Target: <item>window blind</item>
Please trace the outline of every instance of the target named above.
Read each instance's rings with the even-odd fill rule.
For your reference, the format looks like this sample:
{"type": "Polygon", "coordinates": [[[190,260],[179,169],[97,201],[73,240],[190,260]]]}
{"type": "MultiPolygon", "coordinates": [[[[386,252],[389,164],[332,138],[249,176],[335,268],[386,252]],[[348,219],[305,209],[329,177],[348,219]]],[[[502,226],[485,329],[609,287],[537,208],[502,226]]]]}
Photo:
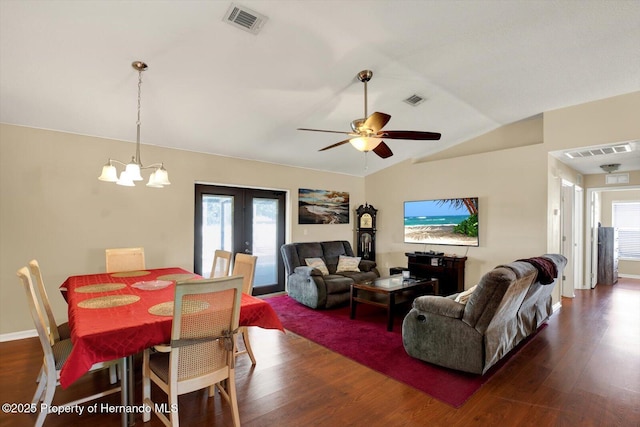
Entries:
{"type": "Polygon", "coordinates": [[[618,240],[619,258],[636,260],[640,260],[640,201],[628,201],[623,202],[612,202],[612,226],[618,229],[618,240]]]}

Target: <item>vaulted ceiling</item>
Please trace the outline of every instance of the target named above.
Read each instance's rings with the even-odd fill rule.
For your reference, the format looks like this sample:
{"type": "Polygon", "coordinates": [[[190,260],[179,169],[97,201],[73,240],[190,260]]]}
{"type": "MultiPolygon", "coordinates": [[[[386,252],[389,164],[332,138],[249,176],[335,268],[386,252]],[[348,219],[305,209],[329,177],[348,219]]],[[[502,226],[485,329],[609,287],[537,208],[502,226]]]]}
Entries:
{"type": "Polygon", "coordinates": [[[0,0],[0,122],[135,142],[137,74],[130,65],[133,60],[144,60],[150,68],[144,72],[142,90],[142,143],[362,176],[409,158],[421,158],[502,126],[546,111],[640,90],[640,1],[518,1],[383,1],[351,0],[339,1],[241,0],[235,4],[267,17],[257,35],[224,22],[232,1],[65,1],[0,0]],[[344,139],[344,135],[297,131],[298,127],[350,131],[350,121],[364,116],[363,86],[355,75],[366,68],[375,73],[368,85],[368,112],[381,111],[393,116],[385,129],[442,132],[441,141],[386,140],[395,156],[382,160],[372,153],[365,155],[347,144],[324,152],[317,150],[344,139]],[[426,99],[416,107],[402,101],[414,94],[426,99]]]}

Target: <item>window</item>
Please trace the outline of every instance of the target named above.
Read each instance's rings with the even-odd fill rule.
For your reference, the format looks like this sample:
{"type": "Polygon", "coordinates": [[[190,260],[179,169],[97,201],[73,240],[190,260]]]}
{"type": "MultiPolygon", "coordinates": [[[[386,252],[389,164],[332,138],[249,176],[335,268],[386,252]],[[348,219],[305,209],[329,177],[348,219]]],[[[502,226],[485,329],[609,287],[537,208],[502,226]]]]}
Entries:
{"type": "Polygon", "coordinates": [[[613,227],[618,228],[618,237],[619,259],[640,260],[640,202],[632,201],[634,202],[612,202],[613,211],[612,222],[613,227]]]}

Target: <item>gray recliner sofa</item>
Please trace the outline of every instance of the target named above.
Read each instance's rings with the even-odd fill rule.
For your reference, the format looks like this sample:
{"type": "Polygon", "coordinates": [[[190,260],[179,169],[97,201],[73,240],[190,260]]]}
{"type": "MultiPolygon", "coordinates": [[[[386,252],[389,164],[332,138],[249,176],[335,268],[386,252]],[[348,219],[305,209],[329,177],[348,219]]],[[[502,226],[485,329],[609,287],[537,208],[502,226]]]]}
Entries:
{"type": "MultiPolygon", "coordinates": [[[[456,295],[446,296],[423,296],[415,299],[411,310],[403,320],[402,336],[404,348],[410,356],[445,367],[472,373],[483,374],[518,344],[524,338],[534,332],[551,314],[551,291],[556,283],[555,279],[546,285],[538,281],[539,270],[529,262],[518,261],[499,266],[483,276],[466,303],[456,302],[456,295]]],[[[559,276],[567,260],[561,255],[545,255],[547,259],[555,264],[559,276]]]]}
{"type": "Polygon", "coordinates": [[[360,260],[358,267],[360,271],[336,272],[340,255],[354,257],[351,245],[348,241],[327,241],[325,242],[311,242],[286,244],[281,247],[281,251],[286,271],[288,295],[297,301],[309,307],[316,309],[337,307],[347,304],[349,300],[351,284],[355,281],[374,280],[380,276],[374,261],[366,260],[360,260]],[[329,273],[328,275],[323,275],[320,270],[306,265],[306,258],[320,258],[324,260],[329,273]]]}

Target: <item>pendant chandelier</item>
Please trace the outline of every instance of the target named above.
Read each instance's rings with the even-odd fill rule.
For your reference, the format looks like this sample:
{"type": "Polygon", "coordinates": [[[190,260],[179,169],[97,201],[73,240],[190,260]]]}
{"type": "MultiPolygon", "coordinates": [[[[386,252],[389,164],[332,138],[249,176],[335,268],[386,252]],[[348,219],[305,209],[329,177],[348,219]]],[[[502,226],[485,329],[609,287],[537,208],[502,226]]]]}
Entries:
{"type": "Polygon", "coordinates": [[[144,179],[141,174],[142,169],[155,169],[150,175],[148,183],[146,185],[150,187],[161,188],[170,184],[167,172],[162,163],[157,163],[147,166],[143,166],[140,155],[140,126],[141,96],[142,72],[146,70],[147,64],[141,61],[134,61],[131,66],[138,71],[137,119],[136,124],[137,128],[136,145],[136,151],[130,162],[126,164],[120,161],[113,159],[109,159],[107,163],[103,166],[101,175],[97,179],[108,182],[114,182],[119,185],[126,186],[135,186],[135,181],[143,181],[144,179]],[[117,170],[114,163],[125,167],[118,178],[117,170]]]}

